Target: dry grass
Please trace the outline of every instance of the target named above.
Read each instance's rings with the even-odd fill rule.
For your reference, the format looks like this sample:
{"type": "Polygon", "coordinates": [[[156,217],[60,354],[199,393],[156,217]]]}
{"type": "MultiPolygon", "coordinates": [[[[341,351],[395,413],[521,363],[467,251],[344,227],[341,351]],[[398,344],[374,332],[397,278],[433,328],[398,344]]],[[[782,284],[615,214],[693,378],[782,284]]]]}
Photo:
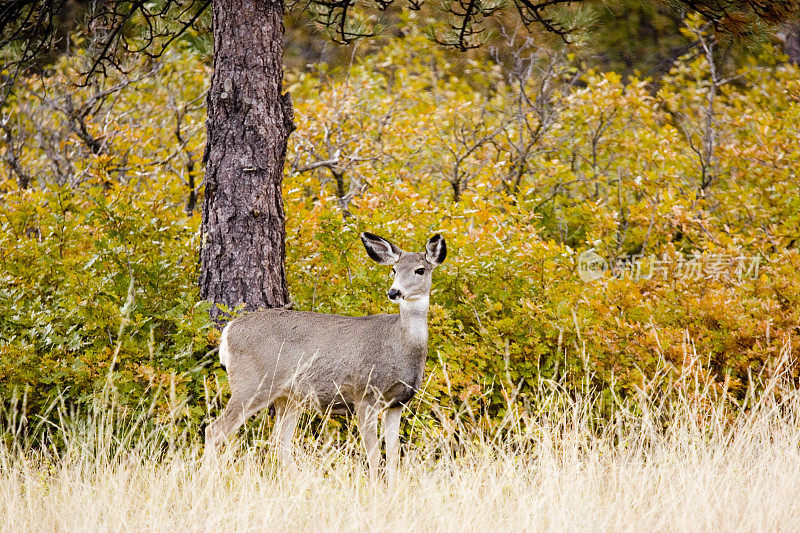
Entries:
{"type": "Polygon", "coordinates": [[[746,409],[733,407],[710,392],[673,394],[668,402],[642,397],[634,404],[617,407],[609,422],[596,416],[600,405],[592,399],[570,399],[555,386],[544,392],[535,414],[511,410],[504,421],[491,427],[459,416],[444,424],[414,423],[416,445],[405,447],[399,487],[370,486],[358,440],[352,432],[339,442],[308,432],[297,448],[295,466],[281,469],[258,443],[228,448],[226,465],[216,472],[199,468],[199,442],[171,445],[160,432],[147,437],[101,415],[57,429],[64,445],[0,448],[0,527],[3,531],[184,530],[446,530],[648,530],[755,531],[796,530],[800,521],[800,392],[776,375],[746,409]]]}

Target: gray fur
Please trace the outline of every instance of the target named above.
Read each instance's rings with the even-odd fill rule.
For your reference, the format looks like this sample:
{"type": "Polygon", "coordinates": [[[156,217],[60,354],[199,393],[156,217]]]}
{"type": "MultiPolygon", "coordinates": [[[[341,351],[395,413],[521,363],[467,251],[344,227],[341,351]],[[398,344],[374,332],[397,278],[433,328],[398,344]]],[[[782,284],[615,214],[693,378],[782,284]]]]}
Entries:
{"type": "Polygon", "coordinates": [[[310,401],[310,405],[322,412],[333,406],[335,412],[342,412],[344,407],[351,409],[362,398],[373,402],[379,394],[388,405],[394,402],[405,392],[404,382],[417,389],[421,383],[427,347],[405,343],[399,327],[399,315],[377,315],[357,317],[284,310],[265,310],[247,314],[228,325],[228,357],[237,364],[228,364],[232,396],[250,396],[256,390],[267,400],[282,397],[299,401],[310,401]]]}
{"type": "MultiPolygon", "coordinates": [[[[231,390],[231,397],[222,415],[206,428],[206,458],[216,458],[216,447],[252,415],[269,405],[275,405],[281,442],[285,447],[290,442],[299,407],[332,413],[356,412],[368,455],[371,475],[375,475],[379,451],[377,443],[377,414],[389,408],[387,449],[396,455],[399,436],[399,411],[414,395],[422,383],[427,353],[427,314],[432,272],[446,254],[444,240],[438,234],[430,240],[424,253],[404,252],[386,240],[365,232],[361,237],[370,257],[379,263],[393,265],[394,279],[391,292],[399,304],[400,314],[355,317],[278,309],[256,311],[233,320],[223,331],[220,347],[220,360],[227,368],[231,390]]],[[[398,463],[395,455],[388,458],[391,478],[398,463]]]]}

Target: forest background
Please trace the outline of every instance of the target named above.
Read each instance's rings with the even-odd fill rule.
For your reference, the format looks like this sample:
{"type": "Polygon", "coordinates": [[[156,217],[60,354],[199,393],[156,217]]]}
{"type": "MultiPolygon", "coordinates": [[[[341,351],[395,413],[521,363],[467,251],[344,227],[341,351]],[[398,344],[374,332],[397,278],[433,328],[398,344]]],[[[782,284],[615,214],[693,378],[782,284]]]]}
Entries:
{"type": "MultiPolygon", "coordinates": [[[[503,419],[511,406],[534,410],[544,383],[554,383],[569,397],[592,391],[608,412],[638,394],[701,394],[741,405],[753,397],[754,376],[767,378],[788,360],[790,377],[797,378],[800,198],[798,194],[800,87],[798,67],[789,60],[795,27],[753,35],[743,43],[719,37],[701,17],[622,1],[580,15],[590,30],[572,37],[569,46],[555,36],[497,25],[482,47],[462,53],[433,45],[424,15],[391,12],[394,21],[380,37],[343,46],[332,44],[301,15],[288,18],[286,89],[293,95],[297,130],[290,136],[283,192],[287,215],[287,271],[294,309],[357,315],[393,311],[386,299],[387,273],[368,262],[357,235],[368,229],[410,250],[436,231],[445,235],[451,255],[435,277],[430,318],[430,349],[425,387],[414,408],[436,424],[465,417],[489,423],[503,419]]],[[[212,46],[209,32],[191,30],[158,58],[128,57],[105,76],[84,80],[92,46],[77,35],[67,50],[18,81],[2,107],[0,157],[0,393],[3,416],[23,419],[8,425],[33,436],[57,418],[96,402],[100,391],[113,391],[117,410],[147,410],[159,428],[197,427],[216,415],[228,389],[214,352],[219,335],[197,290],[205,110],[212,46]]]]}

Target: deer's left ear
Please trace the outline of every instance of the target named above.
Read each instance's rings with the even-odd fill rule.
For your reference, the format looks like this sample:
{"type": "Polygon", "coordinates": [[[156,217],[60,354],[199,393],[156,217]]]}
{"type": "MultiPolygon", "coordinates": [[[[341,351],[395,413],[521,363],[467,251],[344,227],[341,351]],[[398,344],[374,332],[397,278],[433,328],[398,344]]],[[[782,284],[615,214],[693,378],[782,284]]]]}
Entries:
{"type": "Polygon", "coordinates": [[[375,261],[380,264],[387,265],[391,265],[396,264],[402,253],[401,249],[394,245],[394,244],[383,238],[368,232],[363,232],[360,236],[363,244],[369,256],[375,261]]]}
{"type": "Polygon", "coordinates": [[[425,248],[426,258],[427,261],[437,266],[443,263],[447,254],[446,244],[444,239],[439,233],[430,238],[425,248]]]}

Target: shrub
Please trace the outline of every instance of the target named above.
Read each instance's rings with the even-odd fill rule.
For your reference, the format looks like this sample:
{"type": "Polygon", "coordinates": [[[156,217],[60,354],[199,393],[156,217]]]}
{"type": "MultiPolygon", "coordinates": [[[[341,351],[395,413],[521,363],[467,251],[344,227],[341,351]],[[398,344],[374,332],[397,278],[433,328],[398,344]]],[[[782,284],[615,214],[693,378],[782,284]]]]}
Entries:
{"type": "MultiPolygon", "coordinates": [[[[794,132],[800,109],[798,70],[767,54],[710,93],[708,58],[686,59],[654,89],[650,81],[580,70],[573,58],[552,54],[529,59],[551,65],[542,77],[508,80],[500,69],[467,63],[455,69],[439,51],[424,60],[429,44],[413,32],[342,72],[287,74],[299,128],[290,140],[284,199],[287,210],[287,266],[292,297],[299,309],[350,314],[392,311],[383,294],[389,283],[384,271],[366,260],[357,235],[365,229],[386,236],[405,248],[419,248],[434,231],[445,234],[451,254],[435,277],[430,320],[429,397],[483,403],[491,415],[501,415],[510,398],[529,403],[540,381],[555,379],[573,392],[589,384],[609,402],[642,389],[686,387],[673,378],[693,371],[701,381],[743,399],[749,374],[769,373],[778,348],[788,343],[797,356],[799,201],[792,182],[800,167],[794,132]],[[581,280],[581,260],[589,250],[616,266],[629,268],[631,253],[668,266],[650,279],[618,272],[591,283],[581,280]],[[759,259],[759,271],[736,272],[737,266],[750,266],[759,259]],[[698,276],[683,276],[691,264],[703,267],[698,276]],[[703,365],[685,354],[696,352],[707,358],[703,365]],[[715,260],[728,270],[710,270],[715,260]]],[[[0,393],[5,400],[25,394],[30,412],[44,413],[57,391],[70,402],[84,403],[110,382],[127,405],[137,406],[158,395],[158,416],[199,423],[224,390],[224,374],[210,353],[217,339],[196,289],[199,216],[196,212],[203,86],[209,70],[190,52],[176,49],[132,79],[108,77],[101,85],[68,90],[75,58],[63,60],[46,81],[25,80],[11,102],[9,122],[21,140],[6,147],[0,225],[0,393]],[[35,98],[47,86],[49,99],[35,98]]]]}

